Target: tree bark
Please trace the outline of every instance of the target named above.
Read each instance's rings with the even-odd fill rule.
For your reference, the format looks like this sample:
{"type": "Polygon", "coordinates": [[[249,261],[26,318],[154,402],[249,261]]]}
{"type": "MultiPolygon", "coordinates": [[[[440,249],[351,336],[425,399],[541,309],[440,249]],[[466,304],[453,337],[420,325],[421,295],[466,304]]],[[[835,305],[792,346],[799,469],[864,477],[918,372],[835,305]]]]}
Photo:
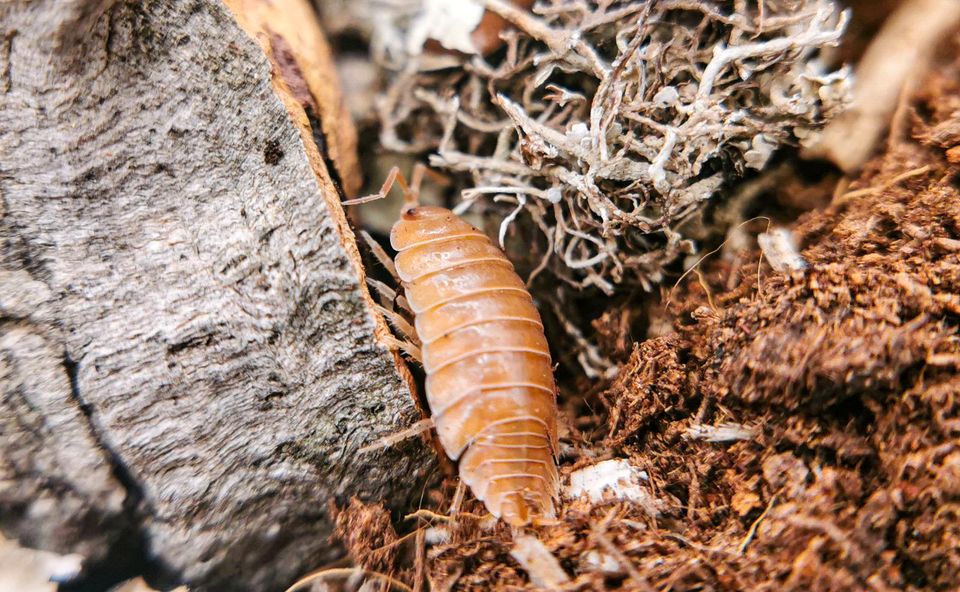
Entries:
{"type": "Polygon", "coordinates": [[[245,1],[185,0],[146,1],[38,0],[0,5],[0,492],[0,527],[25,544],[59,552],[80,552],[91,565],[133,538],[144,540],[151,556],[194,589],[271,590],[333,557],[327,502],[355,495],[402,506],[429,469],[433,453],[417,441],[363,456],[356,450],[419,419],[408,374],[399,357],[381,344],[388,328],[373,310],[355,243],[339,203],[342,191],[355,191],[359,181],[352,133],[316,23],[304,0],[245,1]]]}

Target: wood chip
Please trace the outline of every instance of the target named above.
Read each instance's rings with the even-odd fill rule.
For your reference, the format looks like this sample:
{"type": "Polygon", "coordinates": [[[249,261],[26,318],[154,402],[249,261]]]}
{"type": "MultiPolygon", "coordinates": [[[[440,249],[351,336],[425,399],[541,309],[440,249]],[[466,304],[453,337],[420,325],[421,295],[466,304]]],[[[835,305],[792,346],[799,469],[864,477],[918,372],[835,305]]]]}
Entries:
{"type": "Polygon", "coordinates": [[[570,582],[569,576],[565,573],[556,557],[536,538],[529,535],[520,535],[515,540],[515,545],[510,554],[523,568],[529,576],[532,583],[539,588],[550,589],[555,589],[570,582]]]}

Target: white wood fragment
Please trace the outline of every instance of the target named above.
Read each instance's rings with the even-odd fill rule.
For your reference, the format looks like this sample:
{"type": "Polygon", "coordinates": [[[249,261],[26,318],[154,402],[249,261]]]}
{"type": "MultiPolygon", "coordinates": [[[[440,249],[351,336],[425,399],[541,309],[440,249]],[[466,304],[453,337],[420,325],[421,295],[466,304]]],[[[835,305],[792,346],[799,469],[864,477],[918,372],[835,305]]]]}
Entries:
{"type": "Polygon", "coordinates": [[[716,425],[694,424],[688,427],[683,437],[696,440],[703,440],[714,443],[753,439],[756,434],[756,429],[742,424],[732,423],[724,423],[716,425]]]}
{"type": "Polygon", "coordinates": [[[76,554],[63,555],[21,547],[17,542],[0,536],[0,590],[6,591],[37,592],[55,592],[58,587],[57,582],[65,582],[79,574],[83,557],[76,554]]]}
{"type": "Polygon", "coordinates": [[[600,462],[574,472],[570,476],[570,481],[563,494],[569,499],[579,499],[585,496],[591,503],[599,503],[607,500],[632,502],[641,506],[651,515],[659,514],[660,502],[649,493],[642,483],[650,478],[645,472],[634,467],[626,459],[613,459],[600,462]]]}
{"type": "Polygon", "coordinates": [[[569,577],[553,554],[546,548],[544,544],[535,537],[528,535],[521,535],[515,538],[515,544],[510,554],[521,566],[527,573],[534,585],[541,588],[553,590],[570,582],[569,577]]]}
{"type": "Polygon", "coordinates": [[[785,228],[775,228],[767,232],[759,234],[757,239],[760,247],[771,266],[777,271],[783,273],[795,271],[801,271],[807,268],[808,264],[799,252],[792,232],[785,228]]]}
{"type": "Polygon", "coordinates": [[[445,48],[468,54],[479,54],[471,36],[483,17],[484,9],[480,4],[470,0],[425,0],[421,11],[412,23],[407,40],[407,51],[412,55],[419,55],[428,39],[434,39],[445,48]]]}
{"type": "Polygon", "coordinates": [[[451,539],[451,532],[445,527],[443,526],[429,527],[425,532],[425,543],[429,546],[448,543],[451,539]]]}
{"type": "Polygon", "coordinates": [[[609,575],[618,575],[623,573],[623,569],[619,561],[611,555],[594,550],[591,550],[583,555],[582,560],[583,567],[589,571],[600,572],[609,575]]]}
{"type": "Polygon", "coordinates": [[[744,155],[747,167],[759,170],[764,168],[777,147],[775,143],[768,141],[766,137],[762,134],[758,134],[753,139],[751,145],[751,149],[745,152],[744,155]]]}

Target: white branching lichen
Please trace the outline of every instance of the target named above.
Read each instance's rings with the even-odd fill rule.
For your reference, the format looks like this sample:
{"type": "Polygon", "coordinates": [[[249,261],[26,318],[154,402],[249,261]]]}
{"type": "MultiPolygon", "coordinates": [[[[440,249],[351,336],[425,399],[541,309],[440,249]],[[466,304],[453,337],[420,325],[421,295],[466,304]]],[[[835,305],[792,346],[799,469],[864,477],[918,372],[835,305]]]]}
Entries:
{"type": "MultiPolygon", "coordinates": [[[[777,0],[712,2],[693,0],[538,0],[530,11],[506,0],[456,0],[480,5],[511,24],[499,31],[504,46],[488,54],[433,52],[447,60],[455,56],[460,65],[437,69],[422,41],[426,12],[411,9],[410,0],[392,13],[385,3],[377,27],[386,66],[394,72],[379,105],[383,144],[391,150],[430,154],[430,164],[461,178],[463,209],[481,203],[499,213],[502,239],[508,225],[530,220],[543,233],[538,243],[542,259],[533,274],[548,270],[574,287],[594,287],[611,294],[619,283],[651,289],[664,275],[663,267],[695,247],[682,236],[681,225],[725,184],[749,168],[762,169],[778,147],[812,137],[847,101],[849,77],[845,70],[830,72],[819,62],[819,50],[838,43],[849,16],[829,0],[777,0]],[[412,33],[418,51],[399,52],[412,33]]],[[[463,52],[466,32],[459,31],[460,40],[447,40],[463,52]]]]}

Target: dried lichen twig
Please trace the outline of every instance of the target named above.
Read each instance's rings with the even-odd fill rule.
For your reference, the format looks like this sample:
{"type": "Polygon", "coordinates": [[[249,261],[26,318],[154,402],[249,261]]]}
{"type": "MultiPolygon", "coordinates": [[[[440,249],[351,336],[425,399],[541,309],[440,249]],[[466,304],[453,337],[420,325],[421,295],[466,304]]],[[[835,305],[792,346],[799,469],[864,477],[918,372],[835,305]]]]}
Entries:
{"type": "MultiPolygon", "coordinates": [[[[541,0],[530,11],[505,0],[476,0],[514,27],[502,33],[506,52],[465,57],[457,68],[424,71],[423,55],[393,55],[381,63],[394,73],[380,104],[383,144],[390,149],[419,153],[431,152],[431,165],[458,174],[464,202],[460,209],[491,208],[500,216],[502,241],[509,227],[543,233],[548,251],[536,267],[579,289],[593,287],[611,295],[619,284],[638,285],[649,291],[664,277],[664,266],[694,248],[676,229],[728,180],[749,167],[761,168],[777,147],[807,137],[842,107],[847,95],[847,72],[827,72],[817,60],[818,49],[838,43],[849,16],[829,0],[764,0],[758,3],[665,2],[560,0],[541,0]],[[524,211],[536,224],[518,224],[524,211]]],[[[384,8],[378,29],[382,38],[403,37],[416,13],[415,2],[404,2],[402,10],[384,8]]]]}

